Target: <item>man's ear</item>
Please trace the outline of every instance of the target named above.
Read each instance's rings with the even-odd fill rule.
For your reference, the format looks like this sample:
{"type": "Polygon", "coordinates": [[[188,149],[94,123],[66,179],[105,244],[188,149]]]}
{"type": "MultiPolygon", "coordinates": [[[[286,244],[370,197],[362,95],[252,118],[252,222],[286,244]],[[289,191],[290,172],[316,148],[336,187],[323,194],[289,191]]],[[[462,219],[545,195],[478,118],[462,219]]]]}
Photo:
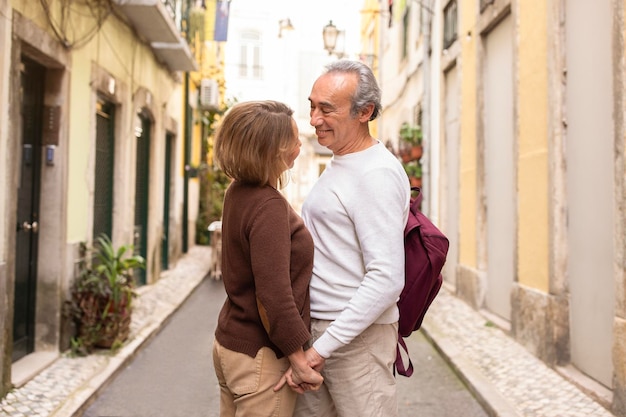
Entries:
{"type": "Polygon", "coordinates": [[[375,107],[374,103],[369,103],[360,110],[359,119],[359,121],[364,122],[368,122],[370,119],[374,111],[375,107]]]}

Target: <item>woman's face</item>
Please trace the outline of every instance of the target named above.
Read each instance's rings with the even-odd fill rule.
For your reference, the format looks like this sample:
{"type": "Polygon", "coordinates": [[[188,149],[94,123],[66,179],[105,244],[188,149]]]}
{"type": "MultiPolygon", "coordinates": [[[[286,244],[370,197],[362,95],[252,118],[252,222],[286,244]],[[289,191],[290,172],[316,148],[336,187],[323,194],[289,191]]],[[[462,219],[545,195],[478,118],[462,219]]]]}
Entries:
{"type": "Polygon", "coordinates": [[[300,150],[302,144],[299,138],[299,134],[298,130],[297,125],[294,119],[292,119],[293,137],[293,141],[291,142],[291,146],[288,150],[285,155],[285,162],[289,169],[293,168],[295,160],[298,157],[300,150]]]}

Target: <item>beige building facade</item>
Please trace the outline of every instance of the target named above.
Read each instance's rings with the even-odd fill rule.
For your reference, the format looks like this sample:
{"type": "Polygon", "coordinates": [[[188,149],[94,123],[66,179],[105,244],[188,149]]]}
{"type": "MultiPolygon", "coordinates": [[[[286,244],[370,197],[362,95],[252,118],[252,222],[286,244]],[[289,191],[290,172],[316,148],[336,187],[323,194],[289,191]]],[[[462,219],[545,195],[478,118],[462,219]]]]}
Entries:
{"type": "Polygon", "coordinates": [[[419,122],[424,133],[424,211],[440,226],[452,242],[443,278],[451,290],[534,354],[619,416],[626,416],[626,304],[625,223],[626,201],[624,101],[625,40],[624,2],[607,0],[591,2],[568,0],[531,1],[511,0],[459,0],[393,1],[392,10],[386,11],[387,2],[365,2],[365,7],[387,13],[392,23],[381,31],[380,50],[384,106],[381,137],[396,145],[401,122],[419,122]]]}

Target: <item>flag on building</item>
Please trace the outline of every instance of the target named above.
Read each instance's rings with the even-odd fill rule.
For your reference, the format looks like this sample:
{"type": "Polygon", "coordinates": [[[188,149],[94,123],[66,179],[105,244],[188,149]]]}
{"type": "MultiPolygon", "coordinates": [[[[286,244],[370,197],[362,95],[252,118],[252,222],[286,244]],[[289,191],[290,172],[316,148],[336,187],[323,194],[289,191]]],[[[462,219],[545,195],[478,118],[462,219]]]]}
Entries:
{"type": "Polygon", "coordinates": [[[218,1],[217,3],[215,24],[214,35],[214,40],[220,42],[227,41],[228,27],[229,13],[230,1],[225,0],[223,1],[218,1]]]}

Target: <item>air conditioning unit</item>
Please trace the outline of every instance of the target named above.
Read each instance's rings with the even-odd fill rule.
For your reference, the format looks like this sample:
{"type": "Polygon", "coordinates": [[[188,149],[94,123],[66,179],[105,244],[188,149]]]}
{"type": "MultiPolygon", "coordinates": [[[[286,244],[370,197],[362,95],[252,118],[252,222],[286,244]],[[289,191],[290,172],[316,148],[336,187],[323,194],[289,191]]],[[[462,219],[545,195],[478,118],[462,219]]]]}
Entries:
{"type": "Polygon", "coordinates": [[[202,79],[201,81],[199,99],[200,107],[204,109],[217,109],[219,105],[219,89],[217,81],[213,79],[202,79]]]}

